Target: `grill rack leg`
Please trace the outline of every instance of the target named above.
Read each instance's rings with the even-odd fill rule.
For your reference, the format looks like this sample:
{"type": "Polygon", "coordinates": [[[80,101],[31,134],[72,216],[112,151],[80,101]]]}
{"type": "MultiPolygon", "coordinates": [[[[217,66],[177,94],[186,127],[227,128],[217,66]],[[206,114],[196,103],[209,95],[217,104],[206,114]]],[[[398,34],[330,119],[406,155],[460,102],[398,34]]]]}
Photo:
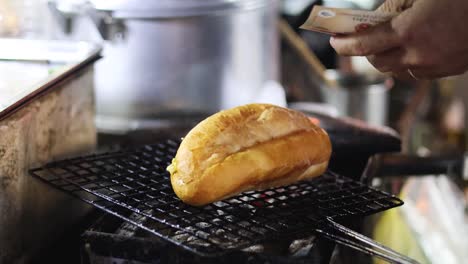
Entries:
{"type": "Polygon", "coordinates": [[[331,219],[327,219],[328,225],[327,229],[316,229],[316,233],[317,232],[324,237],[344,246],[352,248],[366,254],[380,258],[387,261],[391,263],[412,264],[420,264],[417,261],[401,254],[367,237],[344,226],[336,222],[331,219]]]}

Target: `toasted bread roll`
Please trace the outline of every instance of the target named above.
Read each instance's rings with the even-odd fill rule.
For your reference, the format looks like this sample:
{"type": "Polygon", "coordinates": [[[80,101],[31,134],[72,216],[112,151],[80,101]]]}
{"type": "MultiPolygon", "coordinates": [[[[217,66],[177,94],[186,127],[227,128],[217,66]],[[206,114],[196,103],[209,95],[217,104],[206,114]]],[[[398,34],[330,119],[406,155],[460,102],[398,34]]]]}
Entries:
{"type": "Polygon", "coordinates": [[[171,184],[177,196],[183,201],[192,205],[203,205],[229,197],[248,190],[254,190],[285,185],[320,175],[326,170],[331,153],[331,144],[327,133],[322,129],[316,126],[302,113],[292,110],[268,104],[249,104],[216,113],[201,122],[191,130],[183,140],[172,163],[168,168],[171,175],[171,184]]]}

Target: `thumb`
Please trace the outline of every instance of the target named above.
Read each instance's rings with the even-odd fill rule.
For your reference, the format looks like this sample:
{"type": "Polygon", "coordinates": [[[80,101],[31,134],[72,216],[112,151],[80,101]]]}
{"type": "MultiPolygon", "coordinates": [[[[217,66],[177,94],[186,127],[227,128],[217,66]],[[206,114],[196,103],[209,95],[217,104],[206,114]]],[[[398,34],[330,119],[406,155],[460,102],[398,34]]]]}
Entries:
{"type": "Polygon", "coordinates": [[[377,11],[388,13],[395,13],[395,12],[399,13],[411,7],[416,0],[386,0],[383,4],[379,6],[376,10],[377,11]]]}

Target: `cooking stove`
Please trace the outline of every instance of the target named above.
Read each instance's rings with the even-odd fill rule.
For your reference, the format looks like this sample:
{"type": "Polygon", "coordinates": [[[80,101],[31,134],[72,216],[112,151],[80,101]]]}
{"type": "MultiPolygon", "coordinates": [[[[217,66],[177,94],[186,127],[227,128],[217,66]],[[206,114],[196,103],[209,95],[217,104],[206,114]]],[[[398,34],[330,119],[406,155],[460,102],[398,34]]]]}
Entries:
{"type": "MultiPolygon", "coordinates": [[[[269,241],[243,251],[214,258],[202,257],[172,245],[158,238],[152,234],[140,228],[130,224],[112,215],[94,212],[83,225],[74,230],[56,246],[57,251],[41,256],[41,261],[46,260],[61,262],[65,260],[69,263],[357,263],[370,263],[371,259],[363,254],[338,247],[332,242],[321,237],[310,235],[297,239],[292,239],[269,241]],[[63,245],[71,244],[73,248],[63,245]]],[[[337,123],[335,119],[324,116],[314,115],[321,121],[321,125],[327,129],[333,142],[339,142],[334,147],[335,154],[332,158],[335,162],[337,171],[344,171],[351,175],[359,177],[369,156],[378,152],[399,150],[399,138],[389,133],[384,133],[374,137],[375,131],[360,128],[356,129],[356,124],[341,121],[337,123]],[[360,158],[361,162],[350,161],[347,154],[353,153],[352,149],[357,150],[356,143],[360,146],[360,158]],[[344,141],[340,138],[344,135],[357,137],[358,140],[344,141]],[[377,148],[374,142],[380,142],[377,148]],[[362,148],[366,143],[369,148],[362,148]]],[[[155,142],[171,137],[181,137],[204,117],[200,117],[179,125],[152,128],[143,130],[131,131],[121,134],[108,134],[100,133],[99,138],[99,151],[104,152],[124,149],[155,142]]],[[[361,230],[362,221],[347,221],[346,226],[361,230]]],[[[130,212],[121,212],[131,219],[142,216],[130,212]]]]}
{"type": "Polygon", "coordinates": [[[315,236],[311,236],[301,239],[289,241],[274,241],[253,247],[246,250],[214,258],[210,257],[202,257],[174,246],[163,241],[143,230],[109,215],[102,215],[82,236],[83,242],[82,251],[83,263],[124,263],[128,262],[135,263],[330,263],[330,258],[333,247],[333,243],[315,236]]]}

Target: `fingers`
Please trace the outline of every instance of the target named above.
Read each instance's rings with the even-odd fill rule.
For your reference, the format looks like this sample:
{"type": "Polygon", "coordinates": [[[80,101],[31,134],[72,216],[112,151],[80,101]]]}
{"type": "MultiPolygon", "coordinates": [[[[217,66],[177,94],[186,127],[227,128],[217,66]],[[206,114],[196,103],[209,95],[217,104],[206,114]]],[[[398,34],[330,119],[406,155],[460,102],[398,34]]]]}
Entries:
{"type": "Polygon", "coordinates": [[[401,12],[411,7],[415,1],[416,0],[387,0],[375,10],[377,10],[378,11],[392,13],[390,12],[401,12]]]}
{"type": "Polygon", "coordinates": [[[403,80],[428,80],[440,78],[448,76],[451,76],[463,74],[465,71],[465,67],[455,67],[457,68],[446,69],[424,68],[412,68],[397,70],[392,72],[392,76],[398,79],[403,80]]]}
{"type": "Polygon", "coordinates": [[[401,44],[400,38],[393,29],[390,22],[386,22],[359,33],[345,36],[338,36],[330,38],[330,43],[337,53],[344,56],[365,56],[383,52],[396,47],[401,44]]]}
{"type": "Polygon", "coordinates": [[[421,69],[412,69],[411,71],[416,78],[419,79],[435,79],[444,77],[448,76],[452,76],[462,74],[464,73],[464,70],[460,69],[439,69],[427,68],[423,68],[421,69]]]}
{"type": "MultiPolygon", "coordinates": [[[[436,65],[440,65],[431,53],[423,53],[417,49],[411,48],[403,48],[399,47],[377,54],[367,56],[368,61],[377,69],[382,72],[395,72],[404,71],[408,69],[435,69],[436,65]]],[[[446,65],[446,68],[455,69],[459,67],[452,63],[449,68],[446,65]]]]}
{"type": "MultiPolygon", "coordinates": [[[[406,35],[397,33],[392,25],[392,21],[388,21],[388,22],[380,24],[362,32],[345,36],[339,36],[330,38],[330,43],[337,53],[344,56],[367,56],[373,54],[381,53],[401,45],[406,35]]],[[[400,13],[412,7],[413,3],[417,0],[387,0],[375,11],[390,13],[400,13]]]]}
{"type": "Polygon", "coordinates": [[[396,79],[408,81],[427,80],[435,79],[440,77],[439,75],[434,73],[430,73],[428,70],[424,70],[406,69],[407,70],[403,70],[392,72],[392,76],[396,78],[396,79]]]}
{"type": "Polygon", "coordinates": [[[397,79],[399,80],[410,81],[414,81],[420,79],[418,78],[416,79],[410,75],[408,71],[404,70],[406,71],[402,71],[392,72],[392,76],[397,79]]]}
{"type": "Polygon", "coordinates": [[[410,47],[408,48],[404,48],[398,47],[384,52],[372,55],[367,56],[367,58],[372,65],[377,69],[382,72],[387,72],[391,71],[393,72],[403,70],[410,68],[429,68],[434,66],[436,61],[433,54],[429,53],[425,53],[425,54],[418,50],[410,47]]]}
{"type": "Polygon", "coordinates": [[[395,72],[407,69],[410,66],[403,62],[405,54],[403,49],[399,48],[395,48],[378,54],[372,55],[367,56],[368,61],[378,70],[382,72],[395,72]]]}

